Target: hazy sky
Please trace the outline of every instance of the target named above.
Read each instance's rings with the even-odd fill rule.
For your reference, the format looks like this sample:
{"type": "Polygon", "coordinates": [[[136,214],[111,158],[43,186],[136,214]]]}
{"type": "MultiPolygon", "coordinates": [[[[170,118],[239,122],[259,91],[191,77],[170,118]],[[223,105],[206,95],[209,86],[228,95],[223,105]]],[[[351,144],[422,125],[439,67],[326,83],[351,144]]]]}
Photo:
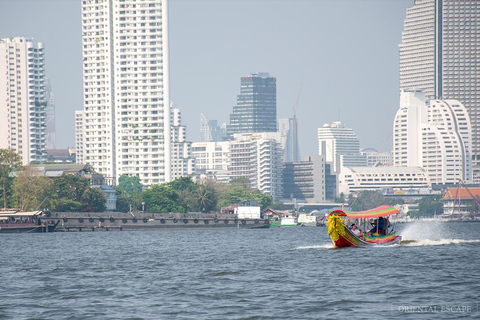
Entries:
{"type": "MultiPolygon", "coordinates": [[[[169,15],[171,99],[182,112],[182,123],[187,126],[187,139],[199,142],[200,112],[208,119],[227,123],[239,90],[241,76],[254,72],[268,72],[277,78],[277,117],[291,117],[301,87],[297,114],[301,155],[317,154],[317,128],[328,122],[341,121],[357,133],[362,146],[391,151],[393,119],[399,104],[398,49],[407,8],[413,5],[414,0],[212,0],[169,0],[169,15]]],[[[45,44],[46,60],[46,72],[51,81],[56,103],[57,149],[74,145],[74,111],[82,108],[81,0],[0,0],[0,38],[23,36],[45,44]]]]}

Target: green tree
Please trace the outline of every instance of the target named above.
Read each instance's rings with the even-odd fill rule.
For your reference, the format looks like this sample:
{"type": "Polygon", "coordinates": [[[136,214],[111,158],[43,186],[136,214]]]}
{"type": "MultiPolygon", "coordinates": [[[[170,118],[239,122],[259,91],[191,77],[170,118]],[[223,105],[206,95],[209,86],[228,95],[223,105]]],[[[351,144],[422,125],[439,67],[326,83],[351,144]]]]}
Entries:
{"type": "Polygon", "coordinates": [[[81,202],[81,198],[86,189],[90,187],[90,181],[86,178],[74,175],[66,174],[59,177],[54,178],[54,187],[55,191],[58,195],[58,199],[66,199],[81,202]]]}
{"type": "Polygon", "coordinates": [[[218,201],[216,191],[213,186],[209,185],[199,185],[197,188],[197,198],[199,210],[201,212],[207,212],[214,211],[216,207],[218,201]]]}
{"type": "Polygon", "coordinates": [[[55,208],[57,195],[53,190],[53,181],[49,178],[42,175],[35,167],[29,166],[25,166],[22,171],[17,171],[13,186],[14,195],[17,201],[19,209],[23,211],[36,210],[40,208],[55,208]]]}
{"type": "Polygon", "coordinates": [[[345,194],[343,192],[341,193],[336,197],[334,201],[337,203],[346,203],[347,201],[345,194]]]}
{"type": "Polygon", "coordinates": [[[278,201],[273,203],[271,203],[273,204],[269,207],[275,210],[285,210],[285,204],[281,202],[278,201]]]}
{"type": "Polygon", "coordinates": [[[436,214],[442,214],[443,212],[443,203],[440,195],[437,195],[433,196],[427,196],[420,199],[418,203],[419,214],[423,216],[433,216],[436,214]]]}
{"type": "Polygon", "coordinates": [[[251,184],[250,180],[246,177],[238,177],[240,178],[232,179],[232,181],[230,183],[231,186],[235,188],[241,188],[245,190],[249,190],[251,188],[251,184]]]}
{"type": "Polygon", "coordinates": [[[82,210],[86,212],[102,212],[106,210],[106,199],[103,193],[97,188],[88,187],[84,192],[81,198],[82,210]]]}
{"type": "Polygon", "coordinates": [[[140,182],[139,178],[135,176],[134,177],[130,177],[126,175],[122,175],[119,179],[119,184],[115,188],[117,192],[117,210],[123,212],[128,212],[131,210],[138,210],[141,206],[142,200],[143,186],[140,182]]]}
{"type": "Polygon", "coordinates": [[[181,177],[177,179],[166,184],[166,186],[172,189],[176,192],[178,196],[178,200],[179,204],[183,207],[183,211],[179,211],[182,212],[200,211],[203,209],[199,209],[198,200],[198,191],[199,185],[192,181],[190,177],[181,177]]]}
{"type": "Polygon", "coordinates": [[[254,200],[257,200],[260,206],[262,211],[270,207],[273,203],[273,198],[270,194],[266,194],[259,191],[260,190],[255,190],[254,193],[254,197],[253,195],[254,200]]]}
{"type": "Polygon", "coordinates": [[[219,200],[218,202],[221,207],[227,207],[241,202],[247,200],[256,200],[258,204],[261,208],[261,210],[265,210],[273,204],[273,199],[271,195],[265,194],[260,191],[256,189],[250,188],[243,188],[246,186],[237,186],[239,185],[222,190],[219,196],[219,200]]]}
{"type": "Polygon", "coordinates": [[[143,194],[143,198],[146,206],[146,209],[151,212],[158,212],[162,213],[175,212],[185,212],[185,209],[180,201],[178,193],[172,188],[166,185],[153,185],[150,189],[146,190],[143,194]]]}
{"type": "Polygon", "coordinates": [[[3,202],[4,208],[7,208],[7,186],[9,182],[10,178],[10,174],[17,169],[22,165],[20,156],[12,150],[8,149],[0,149],[0,183],[3,189],[3,202]]]}
{"type": "Polygon", "coordinates": [[[168,186],[177,191],[181,191],[182,190],[186,191],[190,193],[194,193],[197,189],[198,186],[195,182],[194,183],[190,177],[181,177],[177,179],[168,183],[168,186]]]}
{"type": "Polygon", "coordinates": [[[139,194],[143,192],[143,186],[140,182],[140,178],[136,176],[121,175],[119,178],[119,182],[116,188],[121,190],[128,194],[139,194]]]}
{"type": "Polygon", "coordinates": [[[63,199],[59,199],[57,206],[55,208],[56,211],[61,212],[78,212],[82,211],[83,207],[82,203],[79,201],[62,198],[63,199]]]}
{"type": "Polygon", "coordinates": [[[116,205],[116,210],[120,212],[129,212],[131,209],[130,204],[131,206],[132,201],[130,196],[125,192],[120,189],[116,189],[116,194],[117,198],[116,205]]]}
{"type": "Polygon", "coordinates": [[[105,204],[105,198],[102,192],[98,189],[91,187],[90,182],[87,178],[81,177],[74,175],[64,175],[59,177],[54,178],[54,190],[58,196],[58,203],[55,210],[60,212],[83,211],[103,211],[106,209],[105,204]]]}

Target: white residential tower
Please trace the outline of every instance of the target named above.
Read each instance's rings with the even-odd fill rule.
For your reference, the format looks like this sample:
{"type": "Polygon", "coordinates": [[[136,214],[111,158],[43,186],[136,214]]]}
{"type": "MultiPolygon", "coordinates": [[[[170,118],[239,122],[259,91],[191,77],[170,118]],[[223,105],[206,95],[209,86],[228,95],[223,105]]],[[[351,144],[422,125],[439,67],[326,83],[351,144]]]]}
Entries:
{"type": "Polygon", "coordinates": [[[27,165],[34,161],[41,162],[46,160],[46,107],[45,58],[44,45],[22,37],[0,39],[0,148],[14,150],[21,158],[23,165],[27,165]]]}
{"type": "Polygon", "coordinates": [[[84,161],[105,177],[108,183],[116,183],[121,175],[138,176],[142,184],[147,185],[171,181],[171,155],[169,93],[168,22],[166,0],[82,0],[82,35],[84,90],[84,161]]]}

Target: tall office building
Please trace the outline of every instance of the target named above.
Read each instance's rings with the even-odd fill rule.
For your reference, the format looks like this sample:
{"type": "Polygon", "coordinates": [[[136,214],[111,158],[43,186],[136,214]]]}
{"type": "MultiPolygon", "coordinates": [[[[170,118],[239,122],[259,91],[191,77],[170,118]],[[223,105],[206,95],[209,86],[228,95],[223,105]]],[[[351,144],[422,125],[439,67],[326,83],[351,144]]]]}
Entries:
{"type": "Polygon", "coordinates": [[[230,116],[230,123],[227,129],[227,133],[230,138],[233,138],[233,134],[238,133],[269,132],[277,131],[276,93],[276,78],[272,77],[267,73],[254,73],[241,78],[241,84],[240,93],[237,97],[237,105],[233,107],[233,112],[230,116]]]}
{"type": "Polygon", "coordinates": [[[27,165],[33,161],[41,162],[46,160],[46,113],[45,66],[44,62],[45,56],[43,43],[36,43],[31,39],[18,37],[10,39],[0,39],[0,148],[14,150],[21,157],[23,165],[27,165]]]}
{"type": "Polygon", "coordinates": [[[121,175],[138,176],[142,184],[147,185],[171,181],[171,155],[169,91],[167,0],[82,0],[82,36],[83,58],[84,94],[84,161],[105,177],[109,184],[115,184],[121,175]]]}
{"type": "Polygon", "coordinates": [[[297,162],[301,161],[300,151],[299,146],[298,139],[297,120],[295,115],[291,118],[280,118],[278,122],[279,122],[279,131],[281,135],[281,141],[283,152],[283,156],[282,160],[284,163],[297,162]]]}
{"type": "Polygon", "coordinates": [[[402,42],[399,47],[400,55],[400,89],[420,89],[425,91],[427,99],[454,99],[459,101],[465,106],[470,117],[472,128],[472,158],[474,182],[480,183],[480,18],[480,0],[416,0],[413,6],[408,8],[402,38],[402,42]]]}

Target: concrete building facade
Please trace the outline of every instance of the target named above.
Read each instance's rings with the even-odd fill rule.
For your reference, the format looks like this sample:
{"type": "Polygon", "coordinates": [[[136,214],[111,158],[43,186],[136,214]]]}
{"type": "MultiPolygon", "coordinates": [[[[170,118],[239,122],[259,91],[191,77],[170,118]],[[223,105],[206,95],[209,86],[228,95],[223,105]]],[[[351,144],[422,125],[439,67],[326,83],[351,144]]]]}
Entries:
{"type": "Polygon", "coordinates": [[[233,141],[229,142],[229,161],[228,168],[230,179],[231,180],[243,177],[250,179],[251,187],[271,195],[276,200],[282,198],[282,174],[281,157],[282,153],[279,141],[279,133],[273,132],[268,132],[264,133],[252,133],[236,134],[233,141]]]}
{"type": "Polygon", "coordinates": [[[426,171],[419,167],[344,167],[339,175],[339,193],[349,194],[353,192],[359,192],[365,190],[374,190],[379,191],[385,189],[392,189],[411,190],[428,189],[430,183],[426,171]]]}
{"type": "Polygon", "coordinates": [[[171,181],[171,140],[169,94],[168,17],[167,0],[124,1],[118,0],[83,0],[82,5],[82,31],[84,98],[84,162],[91,165],[97,172],[103,175],[108,184],[116,184],[120,175],[138,176],[142,184],[147,185],[171,181]]]}
{"type": "Polygon", "coordinates": [[[46,130],[47,118],[46,109],[47,103],[45,69],[45,53],[43,44],[23,37],[0,39],[0,148],[14,150],[21,158],[23,165],[27,165],[33,162],[42,162],[46,160],[46,130]]]}
{"type": "Polygon", "coordinates": [[[458,180],[470,181],[472,177],[471,162],[471,127],[467,109],[457,100],[434,100],[426,101],[424,92],[416,90],[402,90],[399,109],[396,115],[394,123],[394,158],[396,167],[421,167],[426,170],[431,184],[455,184],[458,180]]]}
{"type": "Polygon", "coordinates": [[[325,202],[326,198],[325,190],[326,182],[325,157],[318,155],[306,156],[304,161],[296,162],[288,162],[283,164],[283,199],[295,199],[298,201],[304,201],[308,203],[316,202],[314,203],[325,202]]]}
{"type": "Polygon", "coordinates": [[[224,141],[222,142],[192,142],[192,156],[195,160],[195,173],[199,176],[204,176],[219,182],[228,182],[229,180],[228,174],[229,152],[229,141],[224,141]]]}
{"type": "Polygon", "coordinates": [[[172,133],[171,136],[172,141],[171,142],[172,149],[171,154],[172,160],[172,164],[171,168],[172,172],[172,181],[183,176],[191,176],[195,174],[195,160],[192,156],[192,142],[186,140],[186,126],[181,124],[181,113],[179,109],[172,106],[171,109],[172,114],[171,119],[172,119],[171,128],[172,133]]]}
{"type": "Polygon", "coordinates": [[[85,164],[84,153],[84,142],[85,144],[84,135],[84,111],[82,110],[78,110],[76,111],[75,112],[75,135],[76,157],[76,163],[79,164],[85,164]]]}
{"type": "Polygon", "coordinates": [[[361,155],[360,154],[360,143],[358,138],[352,128],[347,128],[340,122],[334,122],[331,124],[324,124],[322,128],[318,128],[318,145],[319,155],[323,155],[325,157],[325,161],[333,164],[333,168],[334,172],[340,172],[342,166],[361,166],[366,165],[366,157],[361,155]]]}

